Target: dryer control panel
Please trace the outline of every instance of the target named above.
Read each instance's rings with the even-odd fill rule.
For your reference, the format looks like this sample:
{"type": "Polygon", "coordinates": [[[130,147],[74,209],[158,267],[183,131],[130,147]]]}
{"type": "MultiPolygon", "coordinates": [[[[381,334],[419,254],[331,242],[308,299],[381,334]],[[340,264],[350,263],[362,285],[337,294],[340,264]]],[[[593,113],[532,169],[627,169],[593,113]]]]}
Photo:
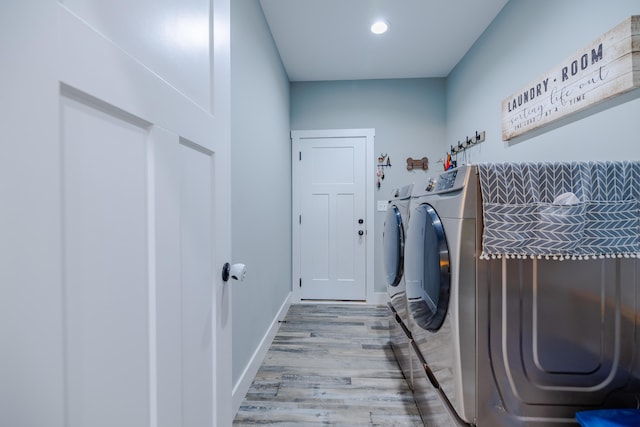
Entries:
{"type": "Polygon", "coordinates": [[[455,169],[444,173],[440,175],[438,179],[437,184],[434,191],[438,191],[437,192],[451,189],[454,187],[458,171],[459,170],[455,169]]]}
{"type": "Polygon", "coordinates": [[[464,165],[454,169],[444,172],[439,175],[429,178],[425,187],[421,187],[422,191],[413,192],[412,197],[419,197],[425,195],[434,195],[440,193],[448,193],[460,190],[466,185],[467,178],[471,170],[470,165],[464,165]]]}

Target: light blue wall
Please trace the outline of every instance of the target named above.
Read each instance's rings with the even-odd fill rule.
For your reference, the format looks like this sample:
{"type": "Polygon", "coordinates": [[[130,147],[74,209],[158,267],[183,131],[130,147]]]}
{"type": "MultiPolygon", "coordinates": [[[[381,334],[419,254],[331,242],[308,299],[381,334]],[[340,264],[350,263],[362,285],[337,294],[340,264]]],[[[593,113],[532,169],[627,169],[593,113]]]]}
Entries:
{"type": "Polygon", "coordinates": [[[469,159],[475,162],[500,161],[593,160],[636,159],[640,158],[640,98],[627,102],[511,145],[506,145],[501,138],[501,101],[553,68],[631,15],[640,14],[640,1],[636,0],[510,0],[491,25],[457,66],[447,79],[447,142],[454,143],[459,136],[475,130],[486,130],[487,141],[469,150],[469,159]]]}
{"type": "MultiPolygon", "coordinates": [[[[385,153],[390,156],[392,167],[387,169],[380,189],[376,191],[374,205],[380,200],[388,200],[392,189],[402,185],[425,182],[429,172],[406,170],[406,158],[411,157],[417,159],[428,157],[431,168],[440,170],[442,165],[435,162],[446,153],[441,147],[445,139],[445,79],[403,79],[397,80],[333,81],[325,82],[296,82],[291,84],[291,127],[295,130],[335,129],[348,128],[375,128],[375,154],[385,153]]],[[[374,288],[376,292],[385,292],[382,250],[382,230],[385,212],[375,212],[375,281],[374,288]]],[[[371,168],[376,169],[376,164],[371,164],[371,168]]]]}
{"type": "Polygon", "coordinates": [[[291,289],[291,179],[289,126],[289,83],[265,20],[258,0],[231,1],[231,98],[232,127],[231,131],[232,153],[232,251],[233,261],[247,264],[246,282],[232,284],[233,380],[236,384],[291,289]]]}

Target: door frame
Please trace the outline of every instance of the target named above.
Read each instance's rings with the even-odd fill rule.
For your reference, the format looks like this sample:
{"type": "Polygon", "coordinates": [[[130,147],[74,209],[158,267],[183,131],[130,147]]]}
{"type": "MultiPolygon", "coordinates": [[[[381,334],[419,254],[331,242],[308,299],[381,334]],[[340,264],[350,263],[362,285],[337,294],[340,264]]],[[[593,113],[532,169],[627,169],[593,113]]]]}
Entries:
{"type": "Polygon", "coordinates": [[[290,135],[292,150],[291,154],[292,176],[292,302],[299,303],[303,300],[300,286],[301,268],[301,257],[300,224],[298,220],[301,210],[302,196],[301,173],[299,161],[300,144],[303,144],[305,139],[338,138],[365,138],[365,199],[366,225],[365,274],[366,304],[376,303],[374,296],[374,268],[373,268],[375,236],[374,196],[375,192],[375,161],[374,148],[375,128],[363,128],[361,129],[335,129],[313,130],[292,130],[290,135]]]}

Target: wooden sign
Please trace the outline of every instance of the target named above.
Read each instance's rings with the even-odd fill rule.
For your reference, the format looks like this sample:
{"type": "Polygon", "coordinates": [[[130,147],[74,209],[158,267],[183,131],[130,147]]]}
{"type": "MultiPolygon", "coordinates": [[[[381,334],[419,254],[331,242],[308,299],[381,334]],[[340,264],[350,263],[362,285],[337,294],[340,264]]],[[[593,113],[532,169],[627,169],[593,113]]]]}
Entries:
{"type": "Polygon", "coordinates": [[[502,101],[502,139],[506,141],[547,125],[589,108],[595,105],[640,87],[640,14],[627,19],[582,49],[565,59],[561,64],[502,101]]]}

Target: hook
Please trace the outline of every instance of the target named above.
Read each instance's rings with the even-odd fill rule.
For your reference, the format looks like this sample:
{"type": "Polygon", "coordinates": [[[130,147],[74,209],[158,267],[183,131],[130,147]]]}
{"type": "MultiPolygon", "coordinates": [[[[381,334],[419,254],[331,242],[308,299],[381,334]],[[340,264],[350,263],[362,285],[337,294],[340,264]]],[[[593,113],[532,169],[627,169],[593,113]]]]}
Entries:
{"type": "Polygon", "coordinates": [[[476,130],[474,135],[465,137],[464,141],[458,140],[458,144],[456,147],[455,145],[451,146],[451,153],[456,155],[461,152],[465,152],[469,148],[485,140],[485,131],[480,132],[476,130]]]}

